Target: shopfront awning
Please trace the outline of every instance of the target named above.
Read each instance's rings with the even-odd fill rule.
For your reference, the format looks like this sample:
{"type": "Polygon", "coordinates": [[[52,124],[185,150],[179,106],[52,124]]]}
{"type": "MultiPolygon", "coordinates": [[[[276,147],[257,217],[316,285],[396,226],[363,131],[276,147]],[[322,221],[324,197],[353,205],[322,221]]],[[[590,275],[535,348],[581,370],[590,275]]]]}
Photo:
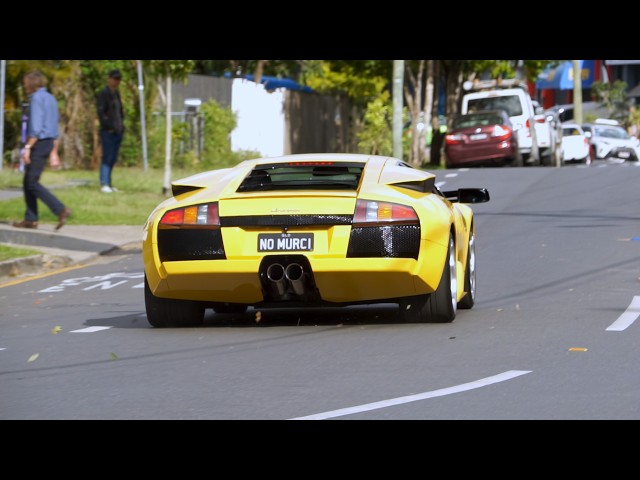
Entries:
{"type": "MultiPolygon", "coordinates": [[[[546,69],[538,75],[536,82],[536,87],[538,90],[547,89],[572,90],[574,88],[573,81],[573,61],[567,61],[555,67],[546,69]]],[[[582,89],[590,88],[596,78],[595,71],[595,60],[579,60],[582,80],[582,89]]]]}

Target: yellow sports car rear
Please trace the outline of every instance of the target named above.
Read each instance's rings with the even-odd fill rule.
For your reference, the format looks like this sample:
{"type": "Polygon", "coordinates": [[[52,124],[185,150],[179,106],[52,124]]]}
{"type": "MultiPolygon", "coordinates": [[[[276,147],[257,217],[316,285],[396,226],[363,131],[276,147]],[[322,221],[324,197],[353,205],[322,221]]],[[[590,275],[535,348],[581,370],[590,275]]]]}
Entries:
{"type": "Polygon", "coordinates": [[[473,212],[467,204],[490,200],[485,189],[469,189],[442,193],[435,187],[435,176],[391,157],[346,154],[308,154],[250,160],[228,169],[212,171],[172,182],[173,197],[160,204],[150,215],[144,227],[143,256],[145,272],[145,299],[148,321],[155,327],[201,325],[206,307],[218,312],[242,312],[250,306],[261,308],[398,302],[402,316],[409,321],[453,321],[457,307],[471,308],[475,294],[475,261],[473,212]]]}

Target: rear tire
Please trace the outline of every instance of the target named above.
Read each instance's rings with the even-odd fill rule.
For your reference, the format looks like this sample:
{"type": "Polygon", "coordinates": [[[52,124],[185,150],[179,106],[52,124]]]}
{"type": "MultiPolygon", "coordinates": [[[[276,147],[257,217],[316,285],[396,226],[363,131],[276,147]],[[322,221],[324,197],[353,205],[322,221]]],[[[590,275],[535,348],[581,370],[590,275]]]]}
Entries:
{"type": "Polygon", "coordinates": [[[144,292],[146,313],[148,322],[154,327],[158,328],[173,327],[190,327],[201,326],[204,322],[204,316],[205,308],[202,302],[167,299],[154,296],[150,288],[145,274],[144,283],[144,292]]]}
{"type": "Polygon", "coordinates": [[[476,266],[475,243],[475,235],[472,229],[470,236],[465,272],[464,290],[467,292],[457,305],[459,309],[470,309],[474,306],[476,294],[476,266]]]}
{"type": "Polygon", "coordinates": [[[436,291],[431,294],[410,297],[400,302],[399,306],[400,310],[400,316],[403,321],[410,323],[450,323],[455,319],[457,308],[457,286],[455,252],[455,247],[453,237],[450,233],[447,255],[440,281],[436,291]]]}

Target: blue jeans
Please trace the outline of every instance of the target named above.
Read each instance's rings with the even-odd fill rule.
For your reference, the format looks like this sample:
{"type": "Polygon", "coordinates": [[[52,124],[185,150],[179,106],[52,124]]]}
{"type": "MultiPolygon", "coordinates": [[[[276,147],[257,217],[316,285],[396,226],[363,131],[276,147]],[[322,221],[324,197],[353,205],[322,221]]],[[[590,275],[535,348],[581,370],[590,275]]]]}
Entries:
{"type": "Polygon", "coordinates": [[[26,208],[24,219],[28,221],[38,221],[38,198],[58,217],[65,207],[63,203],[46,188],[40,182],[40,178],[44,170],[53,147],[53,139],[44,139],[36,142],[30,153],[31,164],[25,166],[25,170],[23,180],[23,189],[26,208]]]}
{"type": "Polygon", "coordinates": [[[123,138],[123,133],[109,132],[105,130],[100,130],[100,135],[102,143],[102,159],[100,169],[100,182],[101,186],[112,186],[111,181],[112,171],[116,163],[121,142],[123,138]]]}

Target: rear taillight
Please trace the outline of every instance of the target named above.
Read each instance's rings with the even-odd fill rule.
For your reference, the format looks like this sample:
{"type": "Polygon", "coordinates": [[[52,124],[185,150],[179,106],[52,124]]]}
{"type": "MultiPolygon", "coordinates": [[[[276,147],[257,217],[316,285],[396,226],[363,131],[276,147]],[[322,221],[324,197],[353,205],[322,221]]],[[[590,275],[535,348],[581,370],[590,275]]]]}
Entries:
{"type": "Polygon", "coordinates": [[[415,211],[412,207],[388,202],[384,202],[361,200],[357,201],[353,220],[353,224],[392,223],[402,223],[407,224],[418,223],[418,217],[415,211]]]}
{"type": "Polygon", "coordinates": [[[449,134],[445,136],[445,144],[449,145],[453,145],[457,144],[462,143],[463,139],[463,135],[459,134],[449,134]]]}
{"type": "Polygon", "coordinates": [[[505,140],[511,137],[512,133],[512,131],[509,127],[501,125],[495,125],[491,134],[491,136],[499,140],[505,140]]]}
{"type": "Polygon", "coordinates": [[[165,213],[160,221],[160,225],[175,226],[181,226],[185,225],[190,226],[219,226],[220,224],[217,203],[212,203],[189,206],[170,210],[165,213]]]}
{"type": "Polygon", "coordinates": [[[444,139],[444,143],[447,145],[456,145],[460,143],[462,143],[464,136],[458,133],[450,133],[449,135],[445,135],[444,139]]]}

